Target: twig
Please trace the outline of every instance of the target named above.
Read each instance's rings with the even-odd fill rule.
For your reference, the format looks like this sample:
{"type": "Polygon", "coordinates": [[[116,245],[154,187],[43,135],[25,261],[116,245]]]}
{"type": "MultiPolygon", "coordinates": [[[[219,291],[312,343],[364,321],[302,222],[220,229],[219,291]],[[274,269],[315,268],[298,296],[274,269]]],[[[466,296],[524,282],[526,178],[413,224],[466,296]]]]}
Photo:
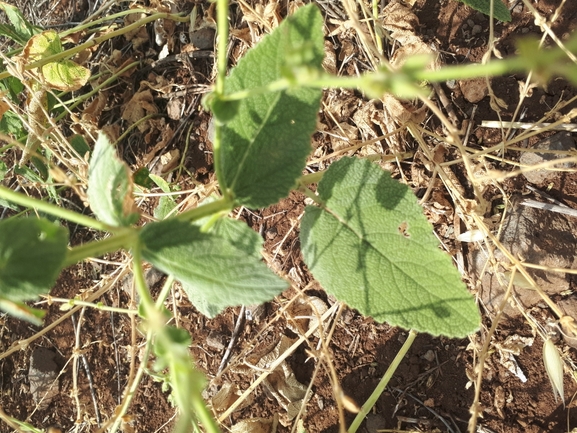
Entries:
{"type": "Polygon", "coordinates": [[[115,330],[114,316],[114,312],[111,312],[110,315],[111,326],[113,341],[113,345],[115,353],[115,359],[117,379],[117,389],[118,393],[117,400],[117,404],[120,404],[122,391],[121,390],[121,381],[119,365],[120,363],[120,357],[117,342],[115,330]]]}
{"type": "Polygon", "coordinates": [[[228,363],[232,353],[232,351],[244,326],[245,322],[245,306],[243,305],[239,313],[230,341],[223,357],[217,373],[217,375],[221,373],[228,363]]]}
{"type": "Polygon", "coordinates": [[[547,128],[551,130],[557,130],[564,131],[577,132],[577,124],[571,123],[566,123],[557,125],[549,127],[554,124],[545,122],[543,123],[519,122],[497,121],[482,121],[481,126],[488,128],[501,128],[522,129],[526,129],[526,130],[538,128],[547,128]]]}
{"type": "MultiPolygon", "coordinates": [[[[82,364],[88,380],[91,395],[93,402],[95,413],[95,415],[98,427],[102,426],[101,425],[101,418],[100,413],[98,408],[97,399],[93,382],[91,371],[87,360],[85,355],[79,351],[79,355],[82,361],[82,364]]],[[[77,328],[77,335],[78,337],[80,333],[80,328],[77,327],[76,319],[74,313],[71,318],[74,328],[77,328]]],[[[84,310],[81,311],[84,312],[84,310]]]]}
{"type": "Polygon", "coordinates": [[[401,396],[404,395],[410,397],[436,417],[446,426],[448,430],[446,431],[453,433],[455,433],[455,431],[449,424],[446,420],[435,411],[429,407],[424,404],[424,402],[419,399],[411,394],[398,388],[394,387],[389,388],[393,390],[399,392],[401,396]]]}
{"type": "Polygon", "coordinates": [[[552,196],[530,185],[526,185],[527,189],[539,195],[553,203],[563,207],[567,207],[568,209],[568,206],[552,197],[552,196]]]}
{"type": "Polygon", "coordinates": [[[574,217],[577,217],[577,210],[568,207],[555,204],[545,203],[539,202],[535,200],[531,199],[525,199],[520,202],[521,205],[538,209],[542,209],[551,211],[574,217]]]}

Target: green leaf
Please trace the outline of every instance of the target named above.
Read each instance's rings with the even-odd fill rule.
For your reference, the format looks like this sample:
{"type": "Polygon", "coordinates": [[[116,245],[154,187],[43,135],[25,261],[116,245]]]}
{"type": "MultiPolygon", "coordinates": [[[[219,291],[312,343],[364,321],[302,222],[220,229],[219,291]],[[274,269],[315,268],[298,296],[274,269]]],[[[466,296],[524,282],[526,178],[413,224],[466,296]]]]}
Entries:
{"type": "Polygon", "coordinates": [[[318,186],[319,199],[323,202],[322,207],[307,206],[301,225],[301,242],[305,262],[314,276],[328,292],[364,314],[393,325],[437,335],[461,337],[475,331],[479,325],[479,317],[474,300],[467,290],[449,256],[440,250],[436,238],[415,197],[408,187],[392,179],[388,173],[366,160],[344,158],[331,165],[318,186]]]}
{"type": "MultiPolygon", "coordinates": [[[[157,206],[154,210],[154,217],[160,220],[165,219],[172,211],[177,205],[176,202],[172,196],[160,196],[159,202],[157,206]]],[[[149,173],[148,178],[158,186],[164,193],[168,193],[172,192],[170,186],[162,177],[149,173]]]]}
{"type": "MultiPolygon", "coordinates": [[[[310,138],[316,127],[316,117],[320,106],[321,90],[302,87],[295,87],[284,91],[268,92],[256,92],[241,100],[237,108],[238,114],[222,127],[221,163],[223,179],[219,179],[222,188],[231,192],[237,204],[253,208],[265,207],[288,195],[305,166],[306,157],[310,152],[310,138]]],[[[320,70],[324,51],[321,14],[313,4],[300,9],[246,54],[232,71],[225,84],[227,94],[249,89],[261,88],[286,76],[287,54],[296,52],[305,47],[308,55],[303,58],[309,61],[307,67],[320,70]]]]}
{"type": "Polygon", "coordinates": [[[88,155],[90,152],[90,148],[87,143],[85,139],[82,135],[78,134],[76,134],[71,137],[70,138],[70,144],[80,157],[85,157],[87,153],[88,155]]]}
{"type": "Polygon", "coordinates": [[[24,91],[24,87],[21,81],[15,77],[11,76],[0,81],[0,90],[4,92],[9,92],[11,101],[19,103],[19,100],[20,94],[24,91]]]}
{"type": "Polygon", "coordinates": [[[25,131],[20,117],[11,111],[7,111],[2,117],[0,121],[0,133],[2,133],[12,137],[16,140],[25,137],[25,131]]]}
{"type": "Polygon", "coordinates": [[[236,305],[261,303],[271,299],[287,288],[287,283],[270,271],[258,255],[263,241],[255,242],[255,233],[246,226],[242,229],[238,221],[229,221],[214,225],[211,233],[203,233],[198,226],[172,219],[146,225],[140,235],[143,245],[143,258],[160,270],[173,276],[181,282],[191,301],[200,311],[212,317],[227,307],[236,305]]]}
{"type": "MultiPolygon", "coordinates": [[[[502,0],[494,0],[494,17],[503,22],[507,22],[511,21],[511,15],[509,10],[502,0]]],[[[478,11],[490,16],[490,4],[491,0],[459,0],[463,3],[478,11]]]]}
{"type": "Polygon", "coordinates": [[[68,234],[66,229],[45,219],[27,218],[11,218],[0,222],[0,297],[15,302],[33,299],[40,294],[49,292],[61,270],[64,259],[67,252],[68,234]]]}
{"type": "Polygon", "coordinates": [[[105,134],[101,132],[95,146],[89,163],[88,197],[91,208],[101,221],[111,226],[128,226],[136,222],[140,216],[135,210],[132,194],[132,183],[128,168],[116,155],[114,148],[105,134]]]}
{"type": "Polygon", "coordinates": [[[150,172],[147,167],[141,167],[133,173],[133,180],[135,184],[148,189],[154,187],[154,183],[150,177],[149,178],[150,172]]]}
{"type": "Polygon", "coordinates": [[[38,183],[43,184],[45,183],[46,179],[44,179],[37,173],[28,167],[24,165],[21,166],[17,165],[18,166],[14,166],[14,173],[21,176],[30,181],[34,183],[38,183]]]}
{"type": "Polygon", "coordinates": [[[3,24],[0,28],[0,34],[9,38],[23,45],[35,34],[39,33],[42,29],[30,23],[15,6],[10,5],[4,2],[0,2],[0,9],[5,12],[9,21],[10,21],[11,25],[3,24]]]}

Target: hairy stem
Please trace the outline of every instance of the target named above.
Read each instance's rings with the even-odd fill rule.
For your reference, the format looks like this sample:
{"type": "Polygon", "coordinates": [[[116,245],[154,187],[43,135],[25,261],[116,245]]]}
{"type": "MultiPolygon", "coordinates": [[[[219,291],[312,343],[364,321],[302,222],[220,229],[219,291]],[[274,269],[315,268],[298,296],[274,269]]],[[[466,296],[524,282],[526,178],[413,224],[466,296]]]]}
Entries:
{"type": "Polygon", "coordinates": [[[23,194],[15,192],[8,188],[0,185],[0,198],[4,199],[10,202],[47,214],[81,225],[98,230],[107,231],[114,231],[114,228],[94,219],[78,213],[60,207],[50,203],[45,202],[41,200],[33,198],[23,194]]]}

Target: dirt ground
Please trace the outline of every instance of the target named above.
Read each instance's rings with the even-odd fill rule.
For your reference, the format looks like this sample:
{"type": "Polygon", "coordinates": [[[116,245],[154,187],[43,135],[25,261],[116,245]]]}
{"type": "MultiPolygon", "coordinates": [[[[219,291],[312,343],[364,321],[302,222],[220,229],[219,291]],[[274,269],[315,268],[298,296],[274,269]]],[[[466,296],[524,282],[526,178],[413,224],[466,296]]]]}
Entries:
{"type": "MultiPolygon", "coordinates": [[[[18,343],[36,335],[40,329],[9,317],[0,316],[0,407],[6,414],[44,429],[52,427],[68,431],[94,432],[112,417],[138,364],[143,338],[133,317],[87,308],[72,321],[70,314],[44,302],[38,305],[47,309],[45,333],[26,344],[18,343]],[[55,372],[50,402],[37,404],[32,397],[31,358],[39,347],[49,349],[52,355],[40,354],[55,372]],[[77,372],[73,366],[74,353],[79,354],[77,372]]],[[[269,265],[291,281],[294,286],[248,318],[233,348],[232,358],[222,374],[217,374],[241,309],[233,307],[211,321],[197,312],[176,286],[166,306],[175,314],[175,323],[191,332],[191,354],[208,379],[207,396],[221,415],[213,393],[227,385],[244,392],[259,375],[258,368],[248,368],[277,347],[280,338],[294,339],[299,336],[290,304],[317,302],[330,309],[335,303],[311,278],[299,252],[298,225],[306,197],[294,192],[280,203],[262,211],[237,210],[235,214],[265,238],[265,257],[269,265]]],[[[455,257],[462,256],[464,280],[478,297],[484,328],[478,335],[459,340],[419,335],[362,428],[371,433],[385,429],[389,431],[466,432],[475,391],[475,367],[482,342],[496,315],[471,262],[474,246],[456,241],[454,202],[442,187],[435,188],[424,206],[441,242],[455,257]]],[[[577,350],[558,340],[566,363],[565,404],[555,398],[542,361],[542,342],[525,316],[511,313],[502,320],[493,335],[480,393],[482,412],[477,432],[568,432],[577,427],[574,397],[577,387],[574,378],[577,350]]],[[[155,44],[152,26],[138,48],[119,38],[102,49],[109,53],[121,49],[124,57],[145,58],[144,66],[107,92],[106,107],[97,120],[98,127],[114,124],[127,100],[141,88],[141,81],[170,83],[170,92],[154,91],[154,102],[164,114],[176,107],[178,114],[168,115],[165,126],[174,133],[154,155],[159,156],[177,148],[184,159],[186,174],[178,181],[183,190],[214,182],[208,134],[209,115],[200,109],[200,96],[212,84],[213,70],[212,42],[210,30],[200,54],[180,60],[174,57],[155,63],[160,48],[155,44]]],[[[311,390],[299,422],[290,419],[291,404],[281,404],[274,385],[258,385],[244,405],[221,422],[227,428],[249,418],[279,418],[278,431],[338,432],[339,417],[331,373],[320,355],[319,336],[312,336],[288,357],[287,364],[298,382],[311,390]]],[[[328,349],[334,371],[345,395],[359,406],[368,398],[406,338],[407,331],[380,324],[345,307],[337,320],[325,322],[334,331],[328,349]]],[[[489,19],[455,0],[417,0],[412,8],[420,22],[415,32],[438,52],[444,65],[481,61],[488,47],[489,19]]],[[[326,91],[313,146],[310,169],[323,169],[348,142],[375,138],[388,132],[383,124],[373,121],[365,130],[361,124],[368,114],[374,120],[383,108],[381,101],[369,101],[353,91],[326,91]]],[[[61,298],[81,297],[110,306],[134,307],[124,256],[118,254],[103,261],[87,262],[65,270],[50,295],[61,298]]],[[[466,93],[470,84],[449,82],[440,86],[453,108],[445,108],[437,91],[432,99],[447,112],[452,111],[457,124],[468,136],[467,146],[480,150],[501,142],[501,130],[481,127],[481,121],[500,119],[487,95],[476,100],[466,93]]],[[[176,412],[162,383],[145,374],[122,426],[124,432],[170,432],[176,412]]],[[[527,185],[540,189],[577,210],[577,173],[558,173],[538,184],[519,174],[485,190],[485,197],[491,205],[486,216],[489,220],[504,202],[503,195],[532,194],[527,185]]],[[[324,2],[321,8],[325,17],[328,52],[334,56],[334,66],[344,75],[366,70],[366,58],[353,31],[338,29],[344,18],[338,3],[324,2]]],[[[403,178],[421,199],[432,177],[409,133],[393,139],[377,142],[374,152],[411,152],[415,155],[399,164],[387,164],[396,178],[403,178]]],[[[512,22],[495,24],[496,48],[504,57],[515,53],[515,40],[526,35],[542,36],[531,11],[521,2],[511,1],[512,22]]],[[[561,101],[571,101],[577,90],[562,79],[555,79],[545,87],[533,88],[522,104],[523,122],[537,122],[561,101]]],[[[146,133],[136,129],[120,146],[121,157],[136,170],[161,137],[161,130],[146,133]]],[[[499,113],[503,120],[511,119],[518,104],[523,75],[512,74],[492,79],[492,91],[507,104],[499,113]]],[[[89,2],[60,2],[51,4],[42,25],[84,20],[96,7],[89,2]]],[[[241,2],[232,4],[232,63],[246,50],[247,22],[242,20],[248,9],[241,2]]],[[[551,30],[563,40],[577,28],[577,3],[567,1],[551,30]]],[[[552,298],[566,313],[575,316],[575,277],[564,275],[564,291],[552,293],[552,298]]],[[[545,324],[553,315],[542,301],[533,303],[524,309],[535,321],[545,324]]],[[[272,12],[258,7],[259,0],[248,2],[271,24],[288,12],[284,1],[272,12]]],[[[550,19],[561,2],[551,0],[530,2],[542,16],[550,19]]],[[[208,2],[177,2],[178,10],[187,13],[196,5],[200,16],[212,15],[208,2]]],[[[472,199],[472,191],[461,163],[450,168],[463,186],[465,196],[472,199]]],[[[71,227],[73,245],[92,240],[95,234],[78,227],[71,227]]],[[[428,113],[423,123],[429,131],[443,137],[443,126],[428,113]]],[[[562,240],[573,241],[577,231],[552,234],[553,251],[562,240]]],[[[530,147],[553,135],[551,131],[523,141],[520,146],[530,147]]],[[[152,280],[152,293],[157,294],[165,278],[152,280]]],[[[522,152],[507,151],[506,160],[518,161],[522,152]]],[[[549,224],[535,228],[535,236],[548,234],[549,224]]],[[[566,114],[577,105],[571,102],[556,112],[566,114]]],[[[496,169],[512,170],[512,166],[494,161],[496,169]]],[[[178,25],[173,36],[188,31],[185,25],[178,25]]],[[[41,19],[26,4],[24,9],[30,17],[41,19]]],[[[178,54],[182,43],[176,40],[173,53],[178,54]]],[[[431,149],[439,142],[427,135],[431,149]]],[[[0,423],[0,433],[14,430],[0,423]]],[[[384,49],[393,52],[396,44],[388,43],[384,49]]],[[[569,216],[566,223],[570,231],[575,227],[569,216]]],[[[456,158],[449,148],[444,158],[456,158]]],[[[82,206],[72,193],[69,199],[82,206]]],[[[347,413],[347,425],[355,417],[347,413]]]]}

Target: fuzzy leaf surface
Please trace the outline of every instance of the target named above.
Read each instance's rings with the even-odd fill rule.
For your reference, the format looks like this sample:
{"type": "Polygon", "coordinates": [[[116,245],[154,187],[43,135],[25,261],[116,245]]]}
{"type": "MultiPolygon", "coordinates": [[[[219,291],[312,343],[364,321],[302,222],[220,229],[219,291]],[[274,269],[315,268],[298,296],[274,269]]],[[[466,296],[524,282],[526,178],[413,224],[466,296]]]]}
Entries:
{"type": "Polygon", "coordinates": [[[258,235],[247,226],[237,221],[228,221],[218,224],[208,233],[204,233],[198,226],[171,219],[149,224],[143,228],[140,237],[143,244],[142,254],[144,259],[160,270],[173,276],[181,282],[191,301],[199,310],[211,318],[227,307],[245,304],[265,303],[287,288],[287,283],[274,274],[262,261],[259,254],[263,241],[255,242],[258,235]]]}
{"type": "Polygon", "coordinates": [[[423,214],[416,198],[408,187],[392,179],[389,174],[376,165],[365,160],[343,158],[332,165],[318,184],[319,199],[325,204],[321,207],[307,206],[301,225],[301,242],[305,262],[314,276],[328,292],[362,313],[382,322],[435,335],[462,337],[475,331],[479,325],[479,316],[473,298],[468,292],[449,256],[440,250],[432,228],[423,214]]]}
{"type": "MultiPolygon", "coordinates": [[[[253,208],[265,207],[287,196],[305,166],[306,157],[311,152],[310,139],[316,127],[317,112],[320,106],[321,90],[296,87],[286,90],[253,94],[241,100],[236,109],[237,115],[222,126],[221,162],[223,179],[219,179],[222,188],[230,190],[237,204],[253,208]]],[[[324,47],[321,15],[317,7],[310,5],[301,8],[245,55],[227,78],[225,95],[248,89],[260,88],[283,78],[292,67],[320,69],[324,53],[324,47]]]]}
{"type": "Polygon", "coordinates": [[[49,292],[61,270],[67,250],[68,236],[68,231],[64,228],[45,219],[29,218],[11,218],[0,222],[0,297],[15,302],[33,299],[41,294],[49,292]]]}
{"type": "MultiPolygon", "coordinates": [[[[493,12],[496,19],[503,22],[507,22],[511,21],[511,15],[509,10],[502,0],[494,0],[494,8],[493,12]]],[[[490,14],[490,4],[491,0],[460,0],[461,2],[482,13],[489,16],[490,14]]]]}
{"type": "Polygon", "coordinates": [[[128,167],[116,156],[115,149],[105,134],[101,133],[95,145],[89,164],[88,197],[91,208],[101,221],[111,226],[117,227],[128,226],[136,222],[140,216],[133,211],[134,207],[132,192],[133,186],[128,167]]]}

